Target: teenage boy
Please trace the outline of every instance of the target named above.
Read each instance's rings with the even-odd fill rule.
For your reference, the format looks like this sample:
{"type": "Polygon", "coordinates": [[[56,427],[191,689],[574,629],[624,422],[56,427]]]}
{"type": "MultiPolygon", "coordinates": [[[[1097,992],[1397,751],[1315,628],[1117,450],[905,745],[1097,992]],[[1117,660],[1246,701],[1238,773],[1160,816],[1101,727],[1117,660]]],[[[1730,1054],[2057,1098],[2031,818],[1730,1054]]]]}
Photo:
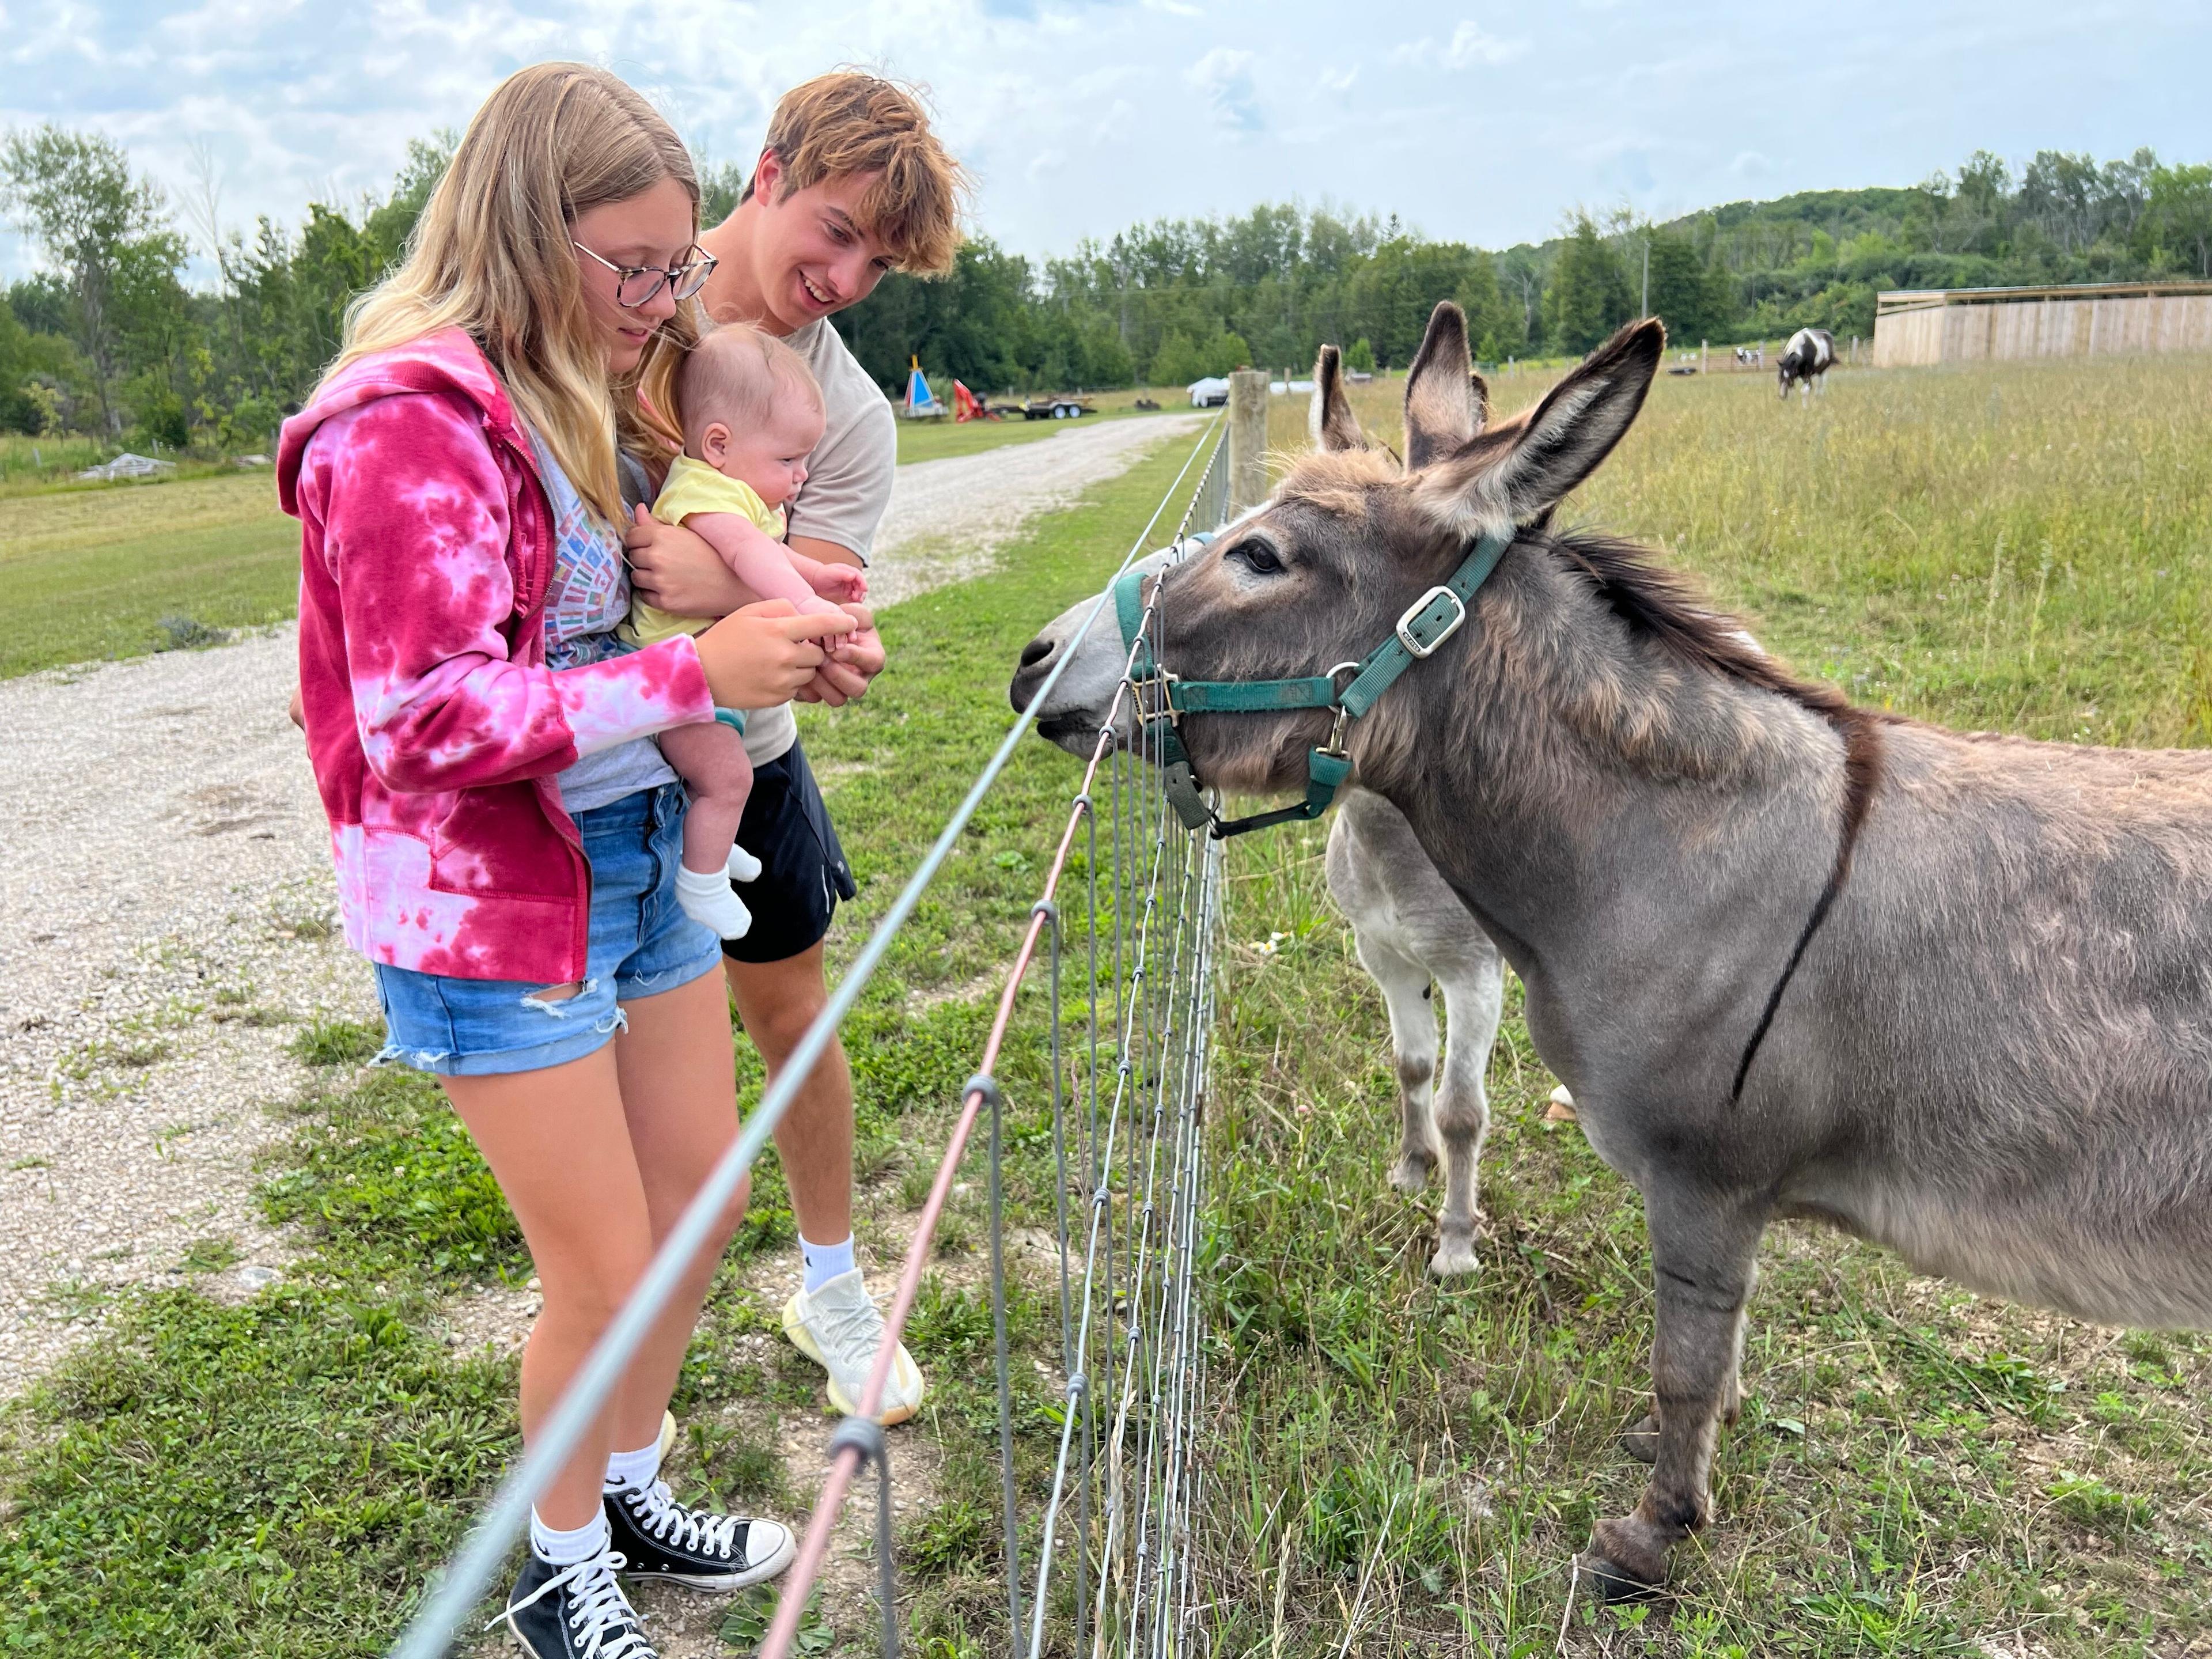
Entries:
{"type": "MultiPolygon", "coordinates": [[[[777,106],[751,179],[737,209],[700,241],[718,263],[700,297],[715,322],[745,321],[783,337],[806,358],[823,390],[827,424],[788,518],[788,545],[813,559],[864,566],[891,491],[897,446],[891,407],[829,322],[830,314],[864,300],[891,269],[928,276],[949,270],[960,240],[958,210],[967,180],[931,131],[926,111],[908,89],[866,73],[836,72],[793,88],[777,106]]],[[[744,938],[724,943],[726,980],[746,1031],[773,1077],[827,1000],[823,945],[836,904],[857,891],[787,706],[750,714],[744,736],[756,780],[737,838],[765,867],[743,893],[755,920],[744,938]]],[[[884,1329],[854,1260],[851,1226],[853,1096],[848,1063],[835,1036],[775,1133],[800,1236],[805,1283],[783,1311],[786,1334],[829,1372],[829,1401],[841,1413],[856,1408],[884,1329]]],[[[627,537],[635,590],[654,605],[685,616],[723,615],[751,599],[702,539],[640,514],[627,537]]],[[[855,660],[826,665],[804,698],[838,704],[861,695],[884,658],[873,631],[847,636],[855,660]]],[[[902,1346],[878,1415],[886,1425],[910,1418],[921,1401],[923,1378],[902,1346]]]]}

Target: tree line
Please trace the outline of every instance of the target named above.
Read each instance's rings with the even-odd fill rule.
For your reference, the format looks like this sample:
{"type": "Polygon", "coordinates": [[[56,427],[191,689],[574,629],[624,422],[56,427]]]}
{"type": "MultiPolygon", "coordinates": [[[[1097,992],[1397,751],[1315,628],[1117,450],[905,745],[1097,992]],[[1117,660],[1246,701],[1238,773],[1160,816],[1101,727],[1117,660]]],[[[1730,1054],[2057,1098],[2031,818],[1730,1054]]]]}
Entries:
{"type": "MultiPolygon", "coordinates": [[[[1776,337],[1805,324],[1870,336],[1878,290],[2212,276],[2212,165],[2165,164],[2146,149],[2123,161],[2044,151],[2019,170],[1985,151],[1911,188],[1817,191],[1729,205],[1660,223],[1626,212],[1570,214],[1559,237],[1494,252],[1428,237],[1396,220],[1327,206],[1265,203],[1238,216],[1156,220],[1038,262],[975,237],[942,280],[888,276],[872,298],[834,319],[864,366],[888,391],[899,388],[913,356],[939,382],[956,375],[979,391],[1177,385],[1243,365],[1297,368],[1335,341],[1355,368],[1404,366],[1437,301],[1461,303],[1480,358],[1581,354],[1632,315],[1658,313],[1678,342],[1776,337]]],[[[263,449],[337,349],[346,304],[397,259],[453,149],[453,134],[414,141],[388,190],[350,203],[313,202],[296,226],[262,216],[249,231],[224,226],[213,168],[202,162],[195,196],[179,207],[106,137],[49,126],[9,133],[0,147],[0,209],[38,250],[38,272],[9,286],[0,314],[0,430],[88,433],[139,447],[263,449]],[[213,279],[186,283],[196,252],[213,279]]],[[[702,216],[713,223],[735,204],[743,174],[725,164],[702,169],[702,216]]]]}

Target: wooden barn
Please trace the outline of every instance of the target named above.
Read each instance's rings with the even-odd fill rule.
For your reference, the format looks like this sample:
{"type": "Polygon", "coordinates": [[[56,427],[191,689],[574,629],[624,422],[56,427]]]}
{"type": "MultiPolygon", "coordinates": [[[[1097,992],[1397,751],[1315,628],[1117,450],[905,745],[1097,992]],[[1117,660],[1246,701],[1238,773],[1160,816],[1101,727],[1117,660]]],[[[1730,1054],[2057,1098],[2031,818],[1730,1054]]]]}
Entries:
{"type": "Polygon", "coordinates": [[[2182,350],[2212,351],[2212,282],[1888,291],[1878,295],[1873,361],[1876,367],[2182,350]]]}

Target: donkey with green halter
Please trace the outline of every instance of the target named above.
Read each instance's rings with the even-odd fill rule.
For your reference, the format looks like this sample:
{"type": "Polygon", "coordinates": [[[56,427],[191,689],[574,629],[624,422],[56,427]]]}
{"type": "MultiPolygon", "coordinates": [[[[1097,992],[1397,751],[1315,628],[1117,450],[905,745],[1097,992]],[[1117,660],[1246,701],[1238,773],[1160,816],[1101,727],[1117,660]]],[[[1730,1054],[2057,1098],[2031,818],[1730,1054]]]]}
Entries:
{"type": "MultiPolygon", "coordinates": [[[[1263,507],[1148,586],[1155,691],[1198,784],[1248,793],[1312,790],[1314,755],[1341,754],[1354,781],[1387,799],[1524,982],[1530,1037],[1572,1093],[1590,1144],[1643,1193],[1656,1267],[1656,1464],[1636,1510],[1601,1522],[1585,1567],[1616,1592],[1663,1583],[1671,1547],[1706,1517],[1716,1431],[1734,1409],[1741,1332],[1760,1234],[1778,1215],[1822,1218],[1980,1291],[2115,1324],[2212,1327],[2212,752],[2105,750],[1960,733],[1854,708],[1832,690],[1794,678],[1641,549],[1553,526],[1554,506],[1601,464],[1635,420],[1664,349],[1656,321],[1624,328],[1519,421],[1484,430],[1459,312],[1440,306],[1407,380],[1405,465],[1361,447],[1346,410],[1263,507]],[[1505,547],[1452,630],[1360,712],[1334,704],[1233,714],[1176,700],[1194,684],[1310,681],[1371,654],[1426,598],[1500,538],[1505,547]]],[[[1121,677],[1110,639],[1070,663],[1041,730],[1096,732],[1121,677]]]]}

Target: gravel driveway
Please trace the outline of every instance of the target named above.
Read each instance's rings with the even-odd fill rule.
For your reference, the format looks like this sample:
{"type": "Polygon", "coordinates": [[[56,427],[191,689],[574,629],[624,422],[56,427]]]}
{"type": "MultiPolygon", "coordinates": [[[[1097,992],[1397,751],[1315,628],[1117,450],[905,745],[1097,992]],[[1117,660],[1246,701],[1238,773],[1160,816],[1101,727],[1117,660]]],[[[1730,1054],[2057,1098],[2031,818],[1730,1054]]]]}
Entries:
{"type": "MultiPolygon", "coordinates": [[[[289,626],[229,646],[0,681],[0,1399],[15,1393],[96,1323],[105,1289],[222,1268],[204,1283],[244,1295],[285,1263],[286,1245],[258,1221],[252,1161],[273,1130],[265,1108],[299,1095],[310,1075],[285,1049],[302,1022],[329,1017],[374,1021],[375,1002],[366,969],[334,935],[325,828],[301,746],[283,711],[295,674],[289,626]]],[[[882,605],[978,573],[1027,520],[1122,471],[1161,439],[1193,431],[1195,417],[1173,416],[1076,428],[1034,442],[900,468],[872,574],[872,597],[882,605]]]]}

